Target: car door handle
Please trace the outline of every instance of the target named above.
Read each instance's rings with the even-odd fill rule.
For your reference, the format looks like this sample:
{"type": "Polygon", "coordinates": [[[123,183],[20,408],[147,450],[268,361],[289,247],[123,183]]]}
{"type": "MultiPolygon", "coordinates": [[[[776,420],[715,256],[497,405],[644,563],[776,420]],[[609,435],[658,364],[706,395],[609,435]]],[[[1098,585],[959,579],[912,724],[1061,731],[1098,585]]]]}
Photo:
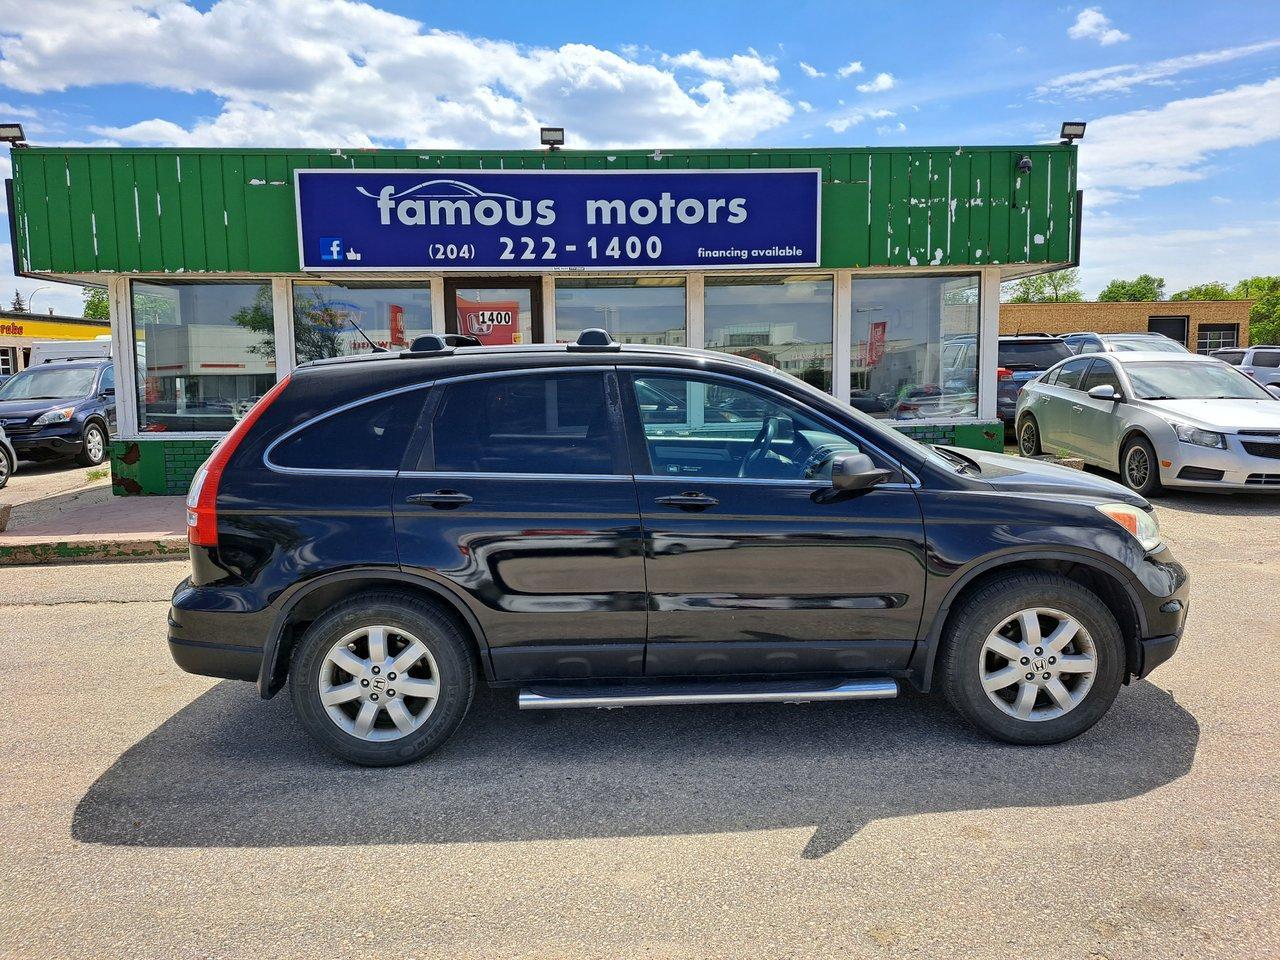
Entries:
{"type": "Polygon", "coordinates": [[[699,511],[716,506],[720,503],[716,498],[692,491],[676,495],[663,496],[656,498],[656,503],[666,506],[672,506],[689,511],[699,511]]]}
{"type": "Polygon", "coordinates": [[[458,491],[444,489],[429,493],[420,493],[409,495],[406,499],[407,503],[418,505],[429,505],[438,509],[453,509],[474,502],[472,497],[458,491]]]}
{"type": "Polygon", "coordinates": [[[1082,412],[1084,408],[1080,405],[1073,404],[1071,409],[1075,412],[1082,412]]]}

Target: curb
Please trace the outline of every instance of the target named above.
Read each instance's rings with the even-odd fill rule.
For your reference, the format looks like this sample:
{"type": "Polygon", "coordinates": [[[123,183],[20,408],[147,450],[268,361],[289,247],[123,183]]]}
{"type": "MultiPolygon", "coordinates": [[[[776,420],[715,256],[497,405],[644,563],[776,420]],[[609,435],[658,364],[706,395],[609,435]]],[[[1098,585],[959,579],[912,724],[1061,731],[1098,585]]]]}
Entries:
{"type": "Polygon", "coordinates": [[[47,564],[112,562],[124,560],[141,560],[188,555],[188,542],[185,536],[167,536],[154,539],[122,540],[89,539],[70,541],[49,541],[10,545],[0,543],[0,566],[42,565],[47,564]]]}

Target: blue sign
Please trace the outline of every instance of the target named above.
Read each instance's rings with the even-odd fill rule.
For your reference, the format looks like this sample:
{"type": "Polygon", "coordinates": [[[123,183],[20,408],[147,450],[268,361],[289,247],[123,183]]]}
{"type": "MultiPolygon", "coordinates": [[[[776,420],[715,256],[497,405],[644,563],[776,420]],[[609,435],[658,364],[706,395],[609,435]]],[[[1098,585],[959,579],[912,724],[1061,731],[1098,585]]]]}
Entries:
{"type": "Polygon", "coordinates": [[[695,270],[782,266],[799,268],[820,264],[820,170],[668,171],[507,171],[297,170],[295,174],[301,267],[305,270],[557,271],[686,269],[695,270]]]}

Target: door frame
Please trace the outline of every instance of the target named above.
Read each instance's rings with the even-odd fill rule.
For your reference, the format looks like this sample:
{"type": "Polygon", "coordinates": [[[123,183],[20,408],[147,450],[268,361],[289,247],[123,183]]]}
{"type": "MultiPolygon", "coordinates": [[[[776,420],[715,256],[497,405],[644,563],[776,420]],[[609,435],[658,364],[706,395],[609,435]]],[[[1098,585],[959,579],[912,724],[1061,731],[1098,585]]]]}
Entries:
{"type": "Polygon", "coordinates": [[[460,333],[456,306],[457,294],[460,289],[503,290],[517,289],[530,291],[530,309],[531,343],[544,343],[542,292],[543,285],[541,276],[524,277],[520,276],[487,275],[462,277],[449,276],[444,278],[445,333],[455,334],[460,333]]]}

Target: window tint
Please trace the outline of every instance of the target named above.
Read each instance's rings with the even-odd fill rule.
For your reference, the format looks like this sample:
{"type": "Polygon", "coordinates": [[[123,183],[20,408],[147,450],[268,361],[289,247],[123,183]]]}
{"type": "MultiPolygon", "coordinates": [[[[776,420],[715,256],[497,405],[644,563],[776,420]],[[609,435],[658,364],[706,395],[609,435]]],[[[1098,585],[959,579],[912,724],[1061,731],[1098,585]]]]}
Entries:
{"type": "Polygon", "coordinates": [[[1062,340],[1020,340],[1000,342],[998,352],[998,365],[1013,370],[1030,370],[1046,368],[1072,355],[1072,349],[1062,340]]]}
{"type": "Polygon", "coordinates": [[[670,375],[636,375],[633,384],[653,475],[795,480],[822,480],[830,478],[831,460],[839,453],[860,452],[856,444],[801,408],[768,394],[716,380],[670,375]]]}
{"type": "Polygon", "coordinates": [[[1064,363],[1059,369],[1056,385],[1080,390],[1080,379],[1091,360],[1090,358],[1081,358],[1064,363]]]}
{"type": "Polygon", "coordinates": [[[1254,352],[1253,359],[1253,365],[1256,367],[1273,368],[1280,367],[1280,350],[1276,351],[1266,350],[1260,350],[1254,352]]]}
{"type": "Polygon", "coordinates": [[[1212,356],[1233,366],[1237,366],[1241,365],[1244,355],[1243,351],[1217,351],[1212,353],[1212,356]]]}
{"type": "Polygon", "coordinates": [[[602,377],[599,373],[569,373],[485,378],[449,385],[434,421],[432,431],[435,471],[449,472],[572,474],[614,474],[614,443],[602,377]]]}
{"type": "Polygon", "coordinates": [[[101,379],[100,391],[114,390],[115,385],[115,374],[113,365],[109,365],[104,370],[101,379]]]}
{"type": "Polygon", "coordinates": [[[1085,376],[1080,386],[1081,390],[1087,392],[1095,386],[1110,386],[1118,393],[1122,392],[1118,378],[1110,364],[1103,360],[1095,360],[1085,376]]]}
{"type": "Polygon", "coordinates": [[[363,403],[316,421],[276,445],[270,454],[271,463],[281,467],[334,470],[371,470],[394,471],[400,468],[409,438],[416,425],[426,394],[426,390],[412,390],[363,403]]]}
{"type": "Polygon", "coordinates": [[[1086,354],[1102,352],[1101,346],[1099,342],[1085,339],[1078,342],[1076,352],[1079,354],[1086,354]]]}

